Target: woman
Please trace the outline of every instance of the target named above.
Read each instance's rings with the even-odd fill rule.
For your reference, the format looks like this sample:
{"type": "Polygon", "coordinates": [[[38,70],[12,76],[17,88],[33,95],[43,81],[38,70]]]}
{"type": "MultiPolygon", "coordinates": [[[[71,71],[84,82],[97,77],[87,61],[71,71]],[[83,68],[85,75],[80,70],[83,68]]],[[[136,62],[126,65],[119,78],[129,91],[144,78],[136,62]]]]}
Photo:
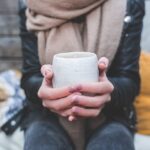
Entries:
{"type": "Polygon", "coordinates": [[[144,0],[130,0],[126,1],[104,0],[90,0],[85,2],[80,0],[70,3],[66,0],[62,1],[61,4],[52,0],[48,1],[42,1],[28,0],[27,7],[28,5],[27,16],[27,25],[28,29],[36,33],[37,37],[32,33],[27,31],[25,24],[25,7],[23,6],[20,11],[21,21],[21,34],[23,53],[23,74],[21,86],[25,91],[30,109],[24,126],[25,134],[25,141],[24,150],[46,150],[51,149],[70,150],[74,149],[73,143],[58,121],[57,116],[60,115],[68,118],[72,120],[80,118],[97,118],[102,112],[106,118],[104,123],[93,129],[87,130],[85,149],[90,150],[103,150],[107,149],[116,150],[134,150],[133,139],[133,134],[135,130],[135,126],[136,120],[133,105],[134,98],[138,95],[140,86],[139,67],[138,63],[140,52],[140,43],[142,27],[142,22],[144,14],[144,0]],[[100,80],[102,84],[97,83],[93,85],[89,84],[75,85],[72,87],[57,89],[53,89],[50,85],[53,73],[50,65],[44,65],[51,61],[54,54],[60,52],[66,52],[71,49],[72,51],[79,50],[83,51],[86,50],[95,52],[99,58],[100,80]],[[97,95],[94,97],[87,97],[81,94],[86,91],[97,95]],[[108,59],[110,64],[108,64],[108,59]]]}

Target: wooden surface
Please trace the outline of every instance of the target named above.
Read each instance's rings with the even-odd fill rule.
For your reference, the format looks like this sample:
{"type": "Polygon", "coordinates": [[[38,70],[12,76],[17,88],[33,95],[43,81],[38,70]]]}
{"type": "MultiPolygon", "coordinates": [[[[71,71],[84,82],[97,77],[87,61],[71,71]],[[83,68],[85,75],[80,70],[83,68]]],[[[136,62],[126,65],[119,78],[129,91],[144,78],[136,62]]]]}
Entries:
{"type": "Polygon", "coordinates": [[[9,69],[20,69],[21,67],[22,61],[21,47],[21,43],[19,35],[20,34],[19,27],[19,23],[18,8],[19,8],[18,4],[18,0],[0,0],[0,72],[9,69]]]}

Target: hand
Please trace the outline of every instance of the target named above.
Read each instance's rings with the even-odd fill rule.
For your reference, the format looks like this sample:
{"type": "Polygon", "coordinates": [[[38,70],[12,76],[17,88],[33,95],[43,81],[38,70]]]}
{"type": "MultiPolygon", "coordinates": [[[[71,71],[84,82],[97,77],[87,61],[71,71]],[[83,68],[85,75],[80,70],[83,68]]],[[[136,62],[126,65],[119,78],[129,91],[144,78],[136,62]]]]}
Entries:
{"type": "Polygon", "coordinates": [[[70,115],[71,115],[71,110],[73,102],[72,97],[76,95],[80,95],[80,93],[78,93],[79,89],[77,88],[70,87],[56,88],[52,88],[52,81],[53,73],[51,65],[45,65],[41,67],[41,72],[43,75],[44,76],[42,84],[38,92],[38,96],[42,99],[43,106],[47,108],[51,111],[56,113],[62,116],[66,117],[70,115]]]}
{"type": "Polygon", "coordinates": [[[74,120],[76,118],[73,116],[80,117],[84,117],[82,118],[89,117],[96,117],[99,115],[103,108],[105,104],[111,100],[111,96],[110,95],[114,88],[112,84],[108,79],[106,75],[106,70],[108,66],[108,59],[104,57],[103,57],[99,60],[98,64],[100,72],[99,82],[93,83],[89,83],[77,85],[76,88],[81,89],[79,90],[83,93],[88,93],[96,96],[91,96],[77,95],[73,96],[72,100],[74,101],[74,105],[76,105],[72,107],[72,114],[69,118],[70,121],[74,120]]]}

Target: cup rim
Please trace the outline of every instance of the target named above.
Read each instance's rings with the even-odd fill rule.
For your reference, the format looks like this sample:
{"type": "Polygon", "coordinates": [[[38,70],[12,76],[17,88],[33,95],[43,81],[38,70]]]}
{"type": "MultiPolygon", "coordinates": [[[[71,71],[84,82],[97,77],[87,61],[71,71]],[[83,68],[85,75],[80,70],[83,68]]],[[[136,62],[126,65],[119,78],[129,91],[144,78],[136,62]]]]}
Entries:
{"type": "Polygon", "coordinates": [[[97,55],[95,53],[89,52],[67,52],[65,53],[59,53],[54,55],[54,58],[65,59],[74,59],[74,58],[78,59],[87,58],[94,57],[97,55]],[[74,55],[72,58],[71,55],[74,55]]]}

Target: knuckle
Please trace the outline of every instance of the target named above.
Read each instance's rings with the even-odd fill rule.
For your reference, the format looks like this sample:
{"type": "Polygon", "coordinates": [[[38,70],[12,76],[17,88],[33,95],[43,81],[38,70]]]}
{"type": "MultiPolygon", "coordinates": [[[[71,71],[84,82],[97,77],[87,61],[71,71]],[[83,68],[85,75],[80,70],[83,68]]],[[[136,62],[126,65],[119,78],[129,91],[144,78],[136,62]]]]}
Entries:
{"type": "Polygon", "coordinates": [[[91,100],[91,103],[93,103],[94,107],[100,107],[102,103],[102,98],[99,94],[98,96],[91,100]]]}
{"type": "Polygon", "coordinates": [[[113,92],[114,88],[113,84],[110,82],[110,92],[113,92]]]}
{"type": "Polygon", "coordinates": [[[49,100],[52,100],[53,99],[53,95],[51,94],[49,94],[48,97],[49,100]]]}
{"type": "Polygon", "coordinates": [[[43,75],[44,77],[45,75],[45,73],[48,72],[52,72],[52,68],[51,65],[46,64],[41,67],[41,72],[43,75]]]}
{"type": "Polygon", "coordinates": [[[41,72],[44,76],[44,73],[46,69],[46,65],[43,65],[41,68],[41,72]]]}
{"type": "Polygon", "coordinates": [[[77,106],[75,106],[72,108],[73,114],[78,115],[79,114],[79,110],[77,106]]]}
{"type": "Polygon", "coordinates": [[[57,111],[58,108],[57,108],[56,104],[50,101],[48,102],[46,103],[48,104],[46,104],[48,108],[52,110],[57,111]]]}
{"type": "Polygon", "coordinates": [[[58,111],[60,110],[60,106],[54,104],[50,106],[55,110],[58,111]]]}
{"type": "Polygon", "coordinates": [[[99,100],[95,105],[96,107],[100,107],[102,104],[102,102],[100,100],[99,98],[99,100]]]}
{"type": "Polygon", "coordinates": [[[67,117],[67,114],[65,113],[61,113],[59,114],[63,117],[67,117]]]}
{"type": "Polygon", "coordinates": [[[114,88],[113,84],[109,81],[109,80],[105,82],[106,87],[108,92],[110,93],[113,92],[114,88]]]}
{"type": "Polygon", "coordinates": [[[99,83],[96,89],[97,89],[98,93],[96,94],[101,94],[102,89],[103,91],[103,86],[104,88],[106,83],[104,82],[100,83],[99,83]]]}
{"type": "Polygon", "coordinates": [[[62,117],[66,117],[64,113],[60,113],[60,114],[62,117]]]}
{"type": "Polygon", "coordinates": [[[99,110],[97,111],[93,114],[93,117],[97,117],[99,115],[100,111],[99,110]]]}
{"type": "Polygon", "coordinates": [[[43,104],[42,102],[43,107],[50,109],[51,109],[48,102],[43,100],[43,104]]]}
{"type": "Polygon", "coordinates": [[[55,108],[55,107],[51,102],[49,105],[49,108],[54,110],[55,108]]]}
{"type": "Polygon", "coordinates": [[[56,111],[60,111],[60,107],[58,106],[56,106],[55,109],[56,111]]]}
{"type": "Polygon", "coordinates": [[[46,68],[47,70],[49,66],[46,64],[42,66],[42,69],[46,70],[46,68]]]}
{"type": "Polygon", "coordinates": [[[54,113],[58,113],[57,114],[59,113],[54,110],[55,109],[49,108],[49,112],[50,111],[54,113]]]}
{"type": "Polygon", "coordinates": [[[43,98],[44,96],[44,91],[40,88],[37,94],[39,98],[43,98]]]}
{"type": "Polygon", "coordinates": [[[66,97],[66,101],[70,102],[71,104],[71,101],[74,97],[74,95],[70,95],[66,97]]]}
{"type": "Polygon", "coordinates": [[[43,101],[42,103],[43,107],[47,107],[47,104],[43,101]]]}
{"type": "Polygon", "coordinates": [[[109,95],[107,101],[108,102],[112,101],[111,100],[111,95],[109,95]]]}
{"type": "Polygon", "coordinates": [[[40,70],[43,75],[43,67],[44,69],[43,65],[40,70]]]}
{"type": "Polygon", "coordinates": [[[49,101],[50,100],[52,99],[52,95],[50,93],[48,96],[49,101]]]}

